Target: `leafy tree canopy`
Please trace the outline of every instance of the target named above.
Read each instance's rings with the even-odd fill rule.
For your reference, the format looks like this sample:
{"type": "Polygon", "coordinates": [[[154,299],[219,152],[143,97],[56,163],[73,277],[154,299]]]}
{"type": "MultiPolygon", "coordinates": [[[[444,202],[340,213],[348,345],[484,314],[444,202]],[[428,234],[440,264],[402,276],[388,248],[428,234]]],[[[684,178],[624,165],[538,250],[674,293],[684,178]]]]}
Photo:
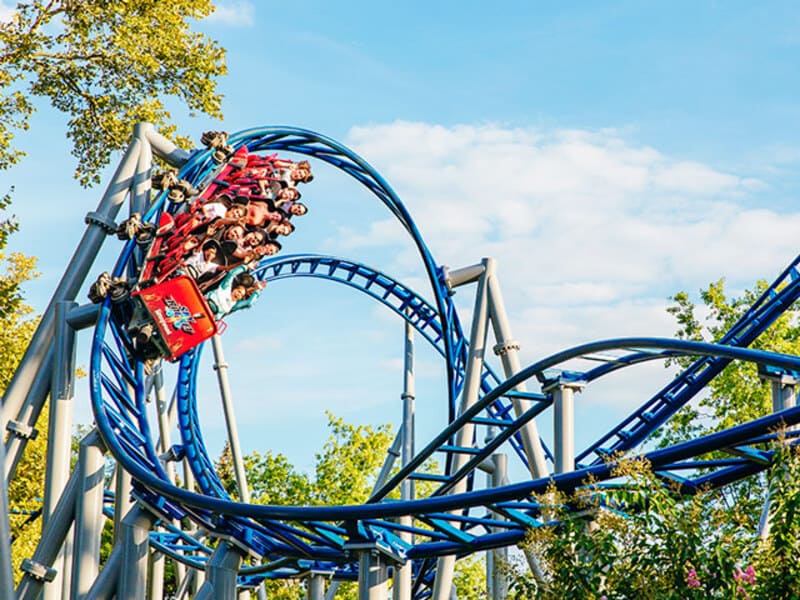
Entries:
{"type": "Polygon", "coordinates": [[[633,459],[621,464],[616,475],[626,478],[628,486],[609,489],[603,495],[589,493],[588,488],[569,498],[553,490],[541,498],[557,524],[532,530],[524,545],[536,555],[545,574],[545,580],[537,582],[520,570],[511,594],[512,598],[623,600],[631,598],[649,598],[669,600],[728,598],[776,599],[800,597],[799,523],[796,514],[800,493],[800,455],[798,449],[781,441],[778,445],[774,464],[766,479],[771,500],[770,509],[771,528],[769,537],[760,537],[749,508],[740,504],[727,505],[719,491],[683,497],[664,485],[643,460],[633,459]],[[607,507],[626,506],[625,516],[607,507]]]}
{"type": "MultiPolygon", "coordinates": [[[[8,235],[17,228],[12,218],[0,223],[0,266],[3,270],[0,274],[0,371],[0,396],[4,393],[25,350],[38,321],[33,314],[33,310],[24,300],[20,287],[26,281],[36,276],[35,259],[16,253],[7,255],[2,251],[6,244],[8,235]]],[[[12,559],[16,578],[20,576],[19,565],[24,557],[31,556],[38,542],[41,521],[38,517],[41,507],[44,485],[44,469],[47,439],[47,430],[44,426],[36,439],[29,443],[16,477],[10,482],[8,491],[11,535],[14,542],[12,546],[12,559]]],[[[7,203],[7,198],[0,200],[0,208],[4,208],[7,203]]]]}
{"type": "MultiPolygon", "coordinates": [[[[634,459],[622,463],[616,474],[627,484],[595,495],[585,491],[568,498],[554,491],[542,497],[558,525],[532,530],[527,545],[538,558],[546,575],[545,581],[535,581],[527,574],[518,572],[516,590],[526,590],[521,597],[621,599],[626,598],[800,598],[797,512],[800,501],[800,451],[789,438],[776,441],[774,461],[766,474],[719,490],[684,497],[654,474],[645,461],[634,459]],[[769,497],[770,535],[759,535],[759,519],[769,497]],[[625,517],[607,507],[624,507],[625,517]]],[[[734,361],[710,383],[704,395],[679,411],[666,427],[659,443],[669,445],[757,418],[771,412],[771,386],[760,380],[756,365],[734,361]]],[[[668,311],[677,319],[678,338],[702,341],[718,341],[768,287],[762,280],[738,297],[727,294],[722,279],[701,290],[701,305],[696,305],[685,291],[675,295],[668,311]]],[[[750,347],[800,356],[800,325],[796,306],[783,313],[750,347]]],[[[692,357],[674,361],[681,367],[689,366],[692,357]]]]}
{"type": "Polygon", "coordinates": [[[191,112],[221,117],[221,96],[217,93],[215,78],[226,73],[225,52],[216,42],[190,28],[194,20],[205,18],[215,9],[211,0],[110,0],[87,2],[75,0],[19,1],[10,20],[0,24],[0,169],[5,169],[19,160],[24,153],[14,145],[15,132],[28,129],[37,98],[46,99],[55,108],[68,116],[67,135],[73,144],[72,154],[77,158],[76,178],[84,185],[99,182],[99,171],[109,162],[111,152],[123,148],[129,139],[132,125],[142,121],[154,123],[164,135],[175,136],[175,127],[164,99],[179,99],[191,112]]]}
{"type": "MultiPolygon", "coordinates": [[[[371,426],[349,424],[342,418],[326,412],[330,434],[317,455],[313,475],[298,471],[285,455],[269,451],[265,453],[253,452],[243,458],[253,503],[279,505],[340,505],[364,503],[370,495],[393,439],[390,425],[371,426]]],[[[485,569],[481,560],[458,561],[456,582],[460,598],[477,598],[475,589],[485,590],[485,569]]],[[[278,600],[299,600],[305,597],[300,582],[288,580],[267,581],[268,597],[278,600]]],[[[226,445],[215,466],[221,481],[229,493],[234,497],[238,495],[230,446],[226,445]]],[[[354,600],[358,597],[355,583],[342,583],[335,597],[344,600],[354,600]]],[[[418,482],[419,496],[429,495],[433,488],[430,483],[418,482]]],[[[436,462],[427,463],[422,469],[430,471],[437,469],[436,462]]]]}
{"type": "MultiPolygon", "coordinates": [[[[667,445],[733,426],[768,414],[772,410],[770,384],[760,381],[756,364],[734,361],[718,376],[711,381],[705,394],[695,402],[683,408],[669,423],[661,443],[667,445]]],[[[676,319],[678,327],[677,338],[698,341],[718,341],[760,296],[768,287],[767,282],[761,281],[740,296],[731,297],[726,293],[724,280],[720,279],[701,291],[702,306],[695,305],[687,292],[679,292],[672,297],[674,304],[667,309],[676,319]]],[[[800,355],[800,324],[797,307],[791,307],[751,344],[751,348],[795,355],[800,355]]],[[[689,358],[676,361],[683,368],[694,359],[689,358]]]]}
{"type": "MultiPolygon", "coordinates": [[[[315,472],[313,477],[298,471],[284,455],[269,451],[263,454],[256,451],[244,457],[245,469],[254,503],[278,505],[326,505],[363,503],[367,500],[393,437],[389,426],[352,425],[327,412],[330,434],[321,451],[316,454],[315,472]]],[[[229,447],[227,443],[215,466],[223,484],[231,495],[237,496],[233,464],[229,447]]]]}

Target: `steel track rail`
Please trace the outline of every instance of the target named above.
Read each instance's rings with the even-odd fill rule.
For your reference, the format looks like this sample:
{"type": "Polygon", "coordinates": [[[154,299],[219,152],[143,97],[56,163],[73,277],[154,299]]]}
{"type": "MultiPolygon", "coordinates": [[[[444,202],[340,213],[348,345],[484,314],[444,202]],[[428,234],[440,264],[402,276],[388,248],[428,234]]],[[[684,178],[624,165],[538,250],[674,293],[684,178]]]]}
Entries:
{"type": "MultiPolygon", "coordinates": [[[[700,355],[685,377],[679,401],[709,382],[731,359],[747,360],[800,372],[800,358],[743,348],[800,295],[796,260],[740,320],[722,344],[640,338],[601,341],[566,350],[531,365],[502,383],[493,372],[484,377],[483,396],[471,410],[455,419],[454,402],[462,383],[467,346],[441,273],[405,208],[385,181],[361,158],[332,140],[311,132],[284,128],[258,128],[231,137],[235,146],[246,144],[251,151],[285,150],[309,155],[340,168],[370,189],[403,225],[416,244],[432,286],[435,306],[399,283],[358,263],[329,257],[289,257],[261,265],[259,278],[320,277],[361,289],[409,321],[447,359],[450,424],[408,466],[379,490],[371,503],[359,506],[293,507],[247,505],[228,500],[215,474],[202,441],[196,416],[196,370],[200,349],[183,356],[178,371],[179,416],[183,450],[198,473],[202,495],[173,486],[158,458],[148,422],[142,364],[127,360],[120,333],[109,320],[110,302],[104,303],[95,333],[91,362],[92,401],[99,430],[112,454],[134,476],[136,496],[165,518],[191,518],[215,535],[233,538],[256,554],[270,559],[348,563],[345,541],[355,533],[413,559],[492,548],[519,541],[528,527],[540,525],[536,494],[543,493],[551,481],[565,492],[578,487],[590,477],[600,482],[613,478],[613,463],[599,460],[606,440],[616,440],[611,448],[630,449],[641,443],[677,409],[676,402],[662,402],[663,392],[580,456],[596,453],[598,459],[574,472],[508,486],[453,495],[444,494],[461,478],[466,477],[493,448],[485,447],[466,468],[447,480],[432,497],[409,502],[380,501],[422,462],[453,439],[458,429],[493,407],[500,415],[516,385],[529,379],[548,380],[548,371],[570,360],[606,350],[633,350],[615,362],[579,375],[591,382],[617,369],[645,361],[681,355],[700,355]],[[421,541],[409,547],[396,535],[405,530],[390,519],[411,514],[431,528],[411,527],[421,541]],[[498,520],[493,514],[503,514],[508,520],[498,520]]],[[[735,461],[701,461],[696,458],[714,450],[759,443],[779,423],[793,424],[800,421],[800,409],[791,409],[690,442],[645,454],[663,477],[680,477],[688,490],[723,485],[765,469],[771,455],[768,451],[735,461]],[[682,477],[679,472],[709,470],[701,475],[682,477]]],[[[215,168],[207,152],[197,152],[181,173],[195,183],[213,178],[215,168]]],[[[128,243],[119,260],[114,274],[135,273],[139,259],[133,243],[128,243]]],[[[173,210],[161,196],[146,217],[153,222],[161,210],[173,210]]],[[[163,548],[179,553],[180,541],[160,539],[163,548]]],[[[509,424],[510,439],[523,422],[520,418],[509,424]]],[[[543,395],[536,411],[545,409],[549,399],[543,395]]],[[[576,376],[562,369],[561,377],[576,376]]]]}

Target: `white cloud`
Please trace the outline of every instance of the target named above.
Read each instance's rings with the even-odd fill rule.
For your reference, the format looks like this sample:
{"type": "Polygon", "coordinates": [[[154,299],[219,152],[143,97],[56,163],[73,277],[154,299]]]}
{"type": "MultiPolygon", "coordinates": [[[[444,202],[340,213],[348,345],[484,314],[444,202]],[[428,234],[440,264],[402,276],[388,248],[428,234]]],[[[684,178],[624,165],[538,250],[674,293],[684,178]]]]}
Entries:
{"type": "MultiPolygon", "coordinates": [[[[566,280],[579,285],[616,284],[634,279],[643,285],[662,276],[665,267],[679,280],[681,272],[720,274],[735,267],[739,278],[764,276],[764,268],[777,269],[780,262],[792,255],[792,237],[772,234],[766,241],[762,232],[772,228],[789,233],[800,215],[784,215],[766,208],[756,210],[737,204],[742,198],[767,186],[762,182],[746,176],[722,172],[710,166],[669,157],[651,148],[631,144],[612,131],[597,132],[567,131],[542,132],[489,125],[445,127],[419,123],[397,122],[387,125],[352,128],[348,142],[392,183],[409,209],[437,259],[451,265],[471,262],[487,251],[501,255],[512,264],[526,266],[520,274],[534,276],[542,283],[553,284],[566,280]],[[747,243],[759,244],[758,256],[747,248],[747,243]],[[732,259],[745,264],[730,265],[732,259]]],[[[346,235],[349,248],[394,245],[399,239],[389,219],[360,227],[358,235],[346,235]]]]}
{"type": "Polygon", "coordinates": [[[271,352],[276,351],[280,351],[284,345],[283,340],[275,336],[263,335],[259,335],[237,340],[235,346],[235,350],[241,352],[262,352],[266,351],[271,352]]]}
{"type": "MultiPolygon", "coordinates": [[[[753,179],[750,173],[727,172],[631,142],[620,131],[545,131],[489,125],[445,127],[420,123],[400,123],[352,129],[347,143],[374,166],[398,192],[419,227],[437,263],[456,268],[475,263],[487,255],[495,258],[514,339],[520,341],[523,366],[566,348],[594,340],[634,336],[672,337],[676,327],[666,308],[669,296],[682,289],[693,292],[724,275],[734,291],[777,274],[796,253],[794,233],[800,229],[800,213],[782,213],[763,199],[767,183],[753,179]]],[[[303,439],[325,439],[323,409],[349,419],[371,423],[398,421],[402,383],[403,330],[393,312],[339,288],[317,288],[310,283],[300,288],[277,286],[252,309],[236,315],[226,336],[232,389],[243,439],[255,439],[256,448],[296,446],[297,431],[303,431],[303,439]]],[[[330,216],[307,224],[320,224],[320,237],[337,254],[375,266],[425,296],[429,287],[419,259],[401,226],[379,207],[365,207],[361,195],[351,202],[346,193],[314,213],[330,216]]],[[[624,370],[589,386],[576,400],[576,432],[580,448],[653,395],[672,375],[659,363],[624,370]]],[[[418,338],[416,375],[421,445],[444,427],[444,374],[439,355],[418,338]]],[[[464,328],[468,332],[475,285],[458,288],[455,297],[464,328]]],[[[541,435],[552,436],[552,419],[546,415],[538,420],[541,435]]],[[[306,444],[298,464],[313,464],[312,444],[306,444]]],[[[216,417],[208,434],[220,439],[222,418],[216,417]]],[[[209,370],[206,391],[216,390],[215,374],[209,370]]],[[[574,361],[566,367],[583,370],[596,364],[574,361]]],[[[486,353],[499,373],[498,358],[486,353]]]]}
{"type": "Polygon", "coordinates": [[[5,5],[7,4],[1,0],[0,1],[0,23],[7,23],[11,22],[16,11],[13,7],[5,5]]]}
{"type": "Polygon", "coordinates": [[[365,231],[361,231],[362,227],[355,227],[348,225],[343,225],[338,228],[335,238],[340,241],[340,246],[346,249],[377,245],[382,246],[388,243],[398,243],[404,239],[404,232],[401,228],[397,226],[397,222],[393,220],[382,220],[373,222],[368,224],[365,231]]]}
{"type": "Polygon", "coordinates": [[[252,26],[255,21],[255,6],[250,2],[246,0],[236,0],[238,1],[219,2],[215,7],[215,11],[205,19],[208,22],[229,26],[252,26]]]}
{"type": "MultiPolygon", "coordinates": [[[[418,378],[423,377],[442,376],[442,368],[441,364],[435,364],[429,361],[425,361],[415,360],[414,365],[414,376],[418,378]]],[[[403,372],[405,368],[404,358],[393,358],[384,360],[379,363],[380,368],[393,376],[403,372]]]]}
{"type": "MultiPolygon", "coordinates": [[[[347,142],[382,174],[397,191],[416,222],[437,262],[455,267],[473,264],[485,256],[495,256],[515,336],[524,343],[524,357],[530,362],[567,347],[592,340],[625,336],[671,336],[676,327],[665,311],[669,296],[682,288],[693,292],[724,275],[735,291],[751,285],[758,279],[775,276],[796,253],[795,234],[800,227],[800,213],[786,214],[764,205],[754,208],[754,197],[769,189],[765,182],[743,174],[724,172],[712,166],[665,155],[656,149],[629,142],[619,131],[541,130],[510,128],[492,124],[450,127],[399,121],[391,124],[352,128],[347,142]]],[[[373,255],[381,246],[394,256],[394,274],[414,272],[408,251],[398,251],[398,232],[388,219],[362,224],[357,235],[345,234],[349,251],[367,247],[373,255]]],[[[615,394],[613,403],[643,401],[654,389],[637,394],[615,394]]],[[[457,292],[460,306],[471,307],[472,289],[457,292]]]]}

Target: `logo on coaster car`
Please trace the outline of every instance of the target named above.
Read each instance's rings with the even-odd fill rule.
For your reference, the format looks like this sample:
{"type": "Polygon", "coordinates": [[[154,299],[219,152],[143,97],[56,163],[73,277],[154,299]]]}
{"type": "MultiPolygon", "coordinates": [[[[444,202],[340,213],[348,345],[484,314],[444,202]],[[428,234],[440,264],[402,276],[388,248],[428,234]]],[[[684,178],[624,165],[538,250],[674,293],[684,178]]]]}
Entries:
{"type": "Polygon", "coordinates": [[[165,316],[167,321],[174,329],[182,331],[189,335],[193,335],[196,331],[192,325],[196,322],[196,317],[201,315],[192,315],[190,310],[185,306],[176,301],[172,296],[167,296],[163,299],[165,307],[165,316]]]}

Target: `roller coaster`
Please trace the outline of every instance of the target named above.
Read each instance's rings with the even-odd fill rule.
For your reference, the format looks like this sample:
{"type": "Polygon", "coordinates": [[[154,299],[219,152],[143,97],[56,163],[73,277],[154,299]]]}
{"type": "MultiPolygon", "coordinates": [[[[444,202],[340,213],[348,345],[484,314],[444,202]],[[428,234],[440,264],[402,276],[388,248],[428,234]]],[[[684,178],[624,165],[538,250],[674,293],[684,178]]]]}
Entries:
{"type": "MultiPolygon", "coordinates": [[[[164,597],[165,561],[172,561],[178,582],[177,598],[227,599],[255,594],[265,599],[264,579],[303,578],[309,599],[334,598],[339,581],[357,581],[360,599],[387,598],[389,588],[395,600],[454,597],[453,578],[456,558],[487,551],[491,598],[507,597],[507,584],[496,568],[509,548],[521,542],[529,530],[550,523],[540,500],[552,484],[564,492],[611,482],[620,457],[634,453],[647,457],[659,479],[688,493],[725,486],[768,469],[776,427],[800,423],[794,392],[800,357],[750,349],[751,343],[800,297],[800,256],[790,263],[717,343],[643,337],[603,340],[569,348],[523,367],[506,312],[493,258],[455,269],[439,266],[397,193],[365,160],[340,143],[311,131],[287,127],[260,127],[221,137],[204,137],[205,146],[186,153],[146,124],[139,125],[97,209],[85,215],[87,228],[3,399],[3,417],[8,439],[3,447],[6,481],[12,480],[49,397],[49,442],[41,543],[22,568],[25,575],[14,590],[8,545],[0,545],[2,598],[139,599],[164,597]],[[387,307],[405,328],[405,372],[401,426],[368,502],[358,506],[287,506],[252,504],[244,471],[220,336],[215,326],[185,347],[143,346],[156,329],[131,326],[131,311],[119,307],[161,283],[152,277],[156,243],[164,224],[187,210],[187,198],[225,184],[223,172],[242,151],[255,156],[295,156],[326,163],[364,187],[400,223],[414,245],[429,288],[421,294],[386,273],[352,259],[308,254],[249,256],[247,269],[256,284],[310,278],[343,285],[387,307]],[[734,360],[753,362],[773,384],[775,412],[719,432],[660,449],[652,441],[660,430],[734,360]],[[582,449],[575,445],[575,395],[607,375],[645,363],[691,356],[692,362],[615,427],[582,449]],[[204,443],[198,406],[202,353],[211,345],[238,483],[238,498],[230,497],[204,443]],[[429,344],[445,364],[447,417],[437,434],[420,445],[414,430],[414,340],[429,344]],[[77,330],[92,330],[89,384],[95,427],[81,442],[77,464],[69,466],[77,330]],[[91,277],[93,263],[106,238],[125,231],[118,260],[105,276],[102,294],[93,286],[94,305],[75,302],[91,277]],[[453,295],[475,292],[469,331],[463,329],[453,295]],[[114,521],[114,547],[101,567],[99,542],[107,518],[114,521]],[[153,189],[153,155],[175,168],[175,176],[153,189]],[[551,448],[541,441],[536,418],[548,414],[553,423],[551,448]],[[518,482],[508,482],[508,456],[528,475],[518,482]],[[486,355],[490,325],[495,343],[492,349],[503,369],[493,368],[486,355]],[[434,457],[441,472],[424,468],[434,457]],[[128,218],[117,222],[126,203],[128,218]]],[[[235,329],[237,314],[225,321],[235,329]]],[[[8,540],[8,521],[0,532],[8,540]]]]}

